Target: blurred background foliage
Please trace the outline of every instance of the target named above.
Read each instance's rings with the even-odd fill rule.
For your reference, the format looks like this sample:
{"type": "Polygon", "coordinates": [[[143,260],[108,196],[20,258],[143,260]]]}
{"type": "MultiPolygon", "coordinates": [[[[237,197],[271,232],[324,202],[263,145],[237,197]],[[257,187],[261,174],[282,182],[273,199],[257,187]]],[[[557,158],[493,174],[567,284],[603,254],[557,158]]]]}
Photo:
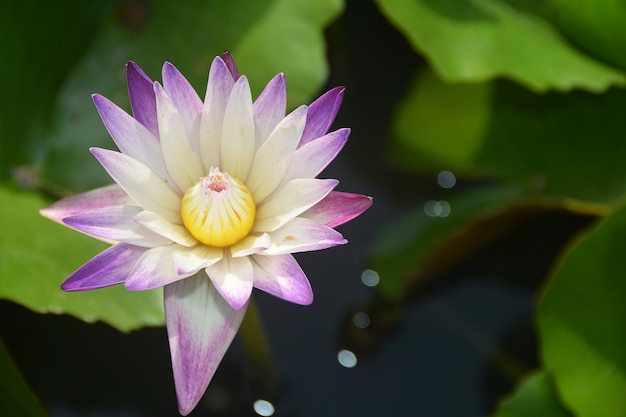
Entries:
{"type": "MultiPolygon", "coordinates": [[[[626,257],[622,255],[626,240],[626,0],[375,0],[377,10],[414,51],[416,65],[396,69],[393,54],[369,56],[385,68],[360,91],[348,91],[366,103],[371,115],[387,113],[376,94],[389,80],[411,69],[404,92],[386,101],[392,105],[385,136],[377,139],[375,156],[353,138],[350,146],[373,177],[391,191],[398,188],[410,203],[400,216],[376,217],[380,232],[372,243],[367,266],[380,274],[375,303],[395,320],[400,320],[403,306],[439,282],[446,272],[477,256],[486,248],[520,238],[539,218],[553,225],[565,218],[575,220],[575,226],[561,242],[536,293],[539,367],[519,380],[519,386],[499,404],[494,404],[493,417],[626,416],[626,337],[621,330],[626,319],[626,257]],[[419,180],[438,175],[440,187],[437,197],[417,203],[419,180]]],[[[37,211],[56,199],[110,182],[107,176],[86,150],[91,146],[113,146],[92,105],[90,95],[97,91],[128,110],[123,63],[132,59],[157,81],[163,61],[172,61],[190,80],[202,97],[211,60],[226,49],[231,51],[256,94],[276,72],[286,73],[290,106],[316,98],[334,70],[334,80],[345,85],[349,53],[342,57],[339,32],[326,29],[357,3],[339,0],[183,1],[150,0],[2,2],[0,16],[3,92],[0,113],[0,297],[40,313],[69,314],[88,322],[103,321],[123,332],[163,324],[160,291],[127,292],[120,288],[71,295],[58,290],[59,283],[83,262],[103,249],[103,245],[41,218],[37,211]]],[[[0,344],[0,410],[16,415],[46,415],[7,352],[0,344]]],[[[342,28],[358,38],[368,25],[358,23],[342,28]]],[[[541,249],[541,240],[523,249],[530,253],[541,249]]],[[[353,115],[351,126],[359,131],[359,115],[353,115]]]]}

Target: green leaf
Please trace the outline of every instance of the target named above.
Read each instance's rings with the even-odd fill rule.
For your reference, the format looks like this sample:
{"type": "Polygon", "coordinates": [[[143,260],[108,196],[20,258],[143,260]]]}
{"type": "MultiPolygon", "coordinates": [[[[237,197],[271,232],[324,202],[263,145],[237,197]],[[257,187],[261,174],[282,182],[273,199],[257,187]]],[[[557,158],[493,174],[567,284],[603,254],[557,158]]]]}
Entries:
{"type": "Polygon", "coordinates": [[[495,412],[491,417],[572,417],[572,414],[567,411],[560,402],[553,386],[550,376],[545,372],[537,372],[526,379],[518,388],[514,395],[502,401],[495,412]]]}
{"type": "Polygon", "coordinates": [[[61,291],[59,287],[62,281],[81,265],[106,247],[103,243],[57,224],[39,215],[38,210],[50,204],[35,193],[20,191],[0,186],[0,281],[0,297],[19,303],[37,312],[44,313],[68,313],[88,322],[101,320],[124,332],[142,327],[163,324],[162,291],[157,290],[138,292],[127,291],[121,286],[86,292],[68,293],[61,291]]]}
{"type": "Polygon", "coordinates": [[[427,58],[435,71],[445,80],[451,82],[480,82],[498,77],[507,77],[539,92],[554,89],[562,91],[578,88],[601,92],[612,85],[624,85],[626,81],[624,74],[588,56],[571,46],[548,22],[537,15],[512,7],[501,0],[376,0],[379,6],[388,19],[402,31],[416,50],[427,58]]]}
{"type": "Polygon", "coordinates": [[[626,335],[623,328],[626,318],[626,304],[623,299],[626,291],[624,252],[626,245],[626,208],[622,208],[608,217],[579,239],[569,250],[556,270],[539,305],[537,317],[544,365],[553,376],[560,396],[565,404],[579,417],[608,417],[622,414],[626,407],[626,335]]]}
{"type": "Polygon", "coordinates": [[[393,162],[410,170],[443,169],[455,171],[461,176],[479,176],[510,181],[532,194],[574,198],[579,200],[601,203],[618,203],[626,194],[626,166],[623,162],[626,157],[626,124],[623,117],[626,106],[626,90],[612,89],[601,95],[578,91],[537,95],[511,83],[502,81],[469,86],[447,84],[426,71],[421,71],[396,115],[390,153],[393,162]]]}
{"type": "Polygon", "coordinates": [[[95,92],[105,95],[123,108],[129,109],[124,76],[124,65],[129,59],[137,62],[153,80],[160,80],[161,67],[166,60],[172,62],[189,79],[203,99],[210,65],[215,56],[226,50],[232,51],[241,72],[249,77],[254,94],[258,94],[270,79],[280,71],[286,74],[290,101],[299,104],[309,99],[322,85],[327,75],[323,30],[342,10],[342,0],[325,0],[312,2],[307,0],[279,0],[211,2],[196,0],[179,3],[163,0],[158,0],[149,3],[137,3],[131,15],[140,17],[122,26],[119,20],[111,20],[103,29],[79,64],[70,73],[57,99],[54,123],[45,136],[46,148],[42,175],[50,182],[74,190],[84,190],[103,184],[110,180],[88,152],[89,146],[114,147],[91,102],[91,94],[95,92]]]}
{"type": "Polygon", "coordinates": [[[6,415],[26,417],[45,417],[47,414],[22,376],[9,354],[1,340],[0,341],[0,409],[6,415]]]}

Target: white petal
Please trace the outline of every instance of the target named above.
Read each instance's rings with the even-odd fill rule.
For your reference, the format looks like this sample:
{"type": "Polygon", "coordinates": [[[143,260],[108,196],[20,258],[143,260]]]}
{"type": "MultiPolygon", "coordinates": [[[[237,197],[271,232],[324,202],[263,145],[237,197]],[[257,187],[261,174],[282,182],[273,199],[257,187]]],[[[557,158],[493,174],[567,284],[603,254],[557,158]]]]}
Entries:
{"type": "Polygon", "coordinates": [[[258,204],[274,191],[281,182],[290,165],[295,150],[300,140],[306,122],[307,106],[300,106],[281,121],[276,127],[254,156],[251,170],[246,183],[249,190],[258,204]]]}
{"type": "Polygon", "coordinates": [[[272,240],[272,246],[265,250],[263,254],[272,255],[318,250],[348,243],[339,232],[325,225],[317,223],[311,220],[302,218],[294,218],[276,231],[269,233],[272,240]]]}
{"type": "Polygon", "coordinates": [[[154,212],[143,210],[135,215],[133,219],[134,222],[159,235],[183,246],[190,247],[195,245],[198,243],[195,238],[191,235],[185,227],[181,225],[169,222],[154,212]]]}
{"type": "Polygon", "coordinates": [[[270,237],[266,232],[262,234],[258,235],[251,234],[234,245],[230,247],[231,256],[235,258],[238,257],[248,256],[252,254],[257,253],[266,249],[270,247],[272,243],[270,237]]]}
{"type": "Polygon", "coordinates": [[[280,121],[285,117],[286,105],[286,83],[284,74],[280,73],[275,76],[267,85],[253,104],[256,142],[255,148],[258,149],[265,141],[280,121]]]}
{"type": "Polygon", "coordinates": [[[155,91],[157,106],[158,122],[163,156],[168,172],[170,176],[177,186],[183,193],[191,186],[200,179],[204,172],[197,154],[192,148],[182,119],[180,114],[160,85],[155,82],[155,91]]]}
{"type": "Polygon", "coordinates": [[[193,410],[202,397],[219,364],[238,330],[246,311],[245,306],[238,310],[232,309],[218,293],[205,274],[198,274],[166,286],[164,292],[164,302],[166,321],[176,390],[180,414],[186,415],[193,410]]]}
{"type": "Polygon", "coordinates": [[[255,223],[252,230],[254,232],[272,232],[311,207],[321,200],[338,184],[338,180],[326,179],[297,179],[289,182],[274,194],[265,202],[257,207],[257,211],[255,223]]]}
{"type": "Polygon", "coordinates": [[[206,268],[206,272],[218,291],[231,307],[238,310],[244,307],[247,303],[251,295],[253,284],[253,268],[251,262],[247,257],[233,258],[225,255],[220,262],[206,268]]]}
{"type": "Polygon", "coordinates": [[[98,160],[113,179],[143,208],[155,212],[172,223],[181,223],[180,215],[181,197],[150,169],[138,161],[126,155],[113,151],[97,148],[90,148],[91,152],[98,160]]]}
{"type": "Polygon", "coordinates": [[[313,300],[313,293],[309,282],[306,276],[293,256],[288,254],[284,255],[271,256],[255,255],[251,257],[254,268],[254,287],[284,300],[303,305],[309,305],[313,300]]]}
{"type": "Polygon", "coordinates": [[[255,148],[255,136],[251,94],[249,85],[245,76],[241,76],[236,82],[233,88],[226,107],[222,128],[220,146],[221,171],[226,172],[233,177],[245,182],[251,167],[255,148]]]}

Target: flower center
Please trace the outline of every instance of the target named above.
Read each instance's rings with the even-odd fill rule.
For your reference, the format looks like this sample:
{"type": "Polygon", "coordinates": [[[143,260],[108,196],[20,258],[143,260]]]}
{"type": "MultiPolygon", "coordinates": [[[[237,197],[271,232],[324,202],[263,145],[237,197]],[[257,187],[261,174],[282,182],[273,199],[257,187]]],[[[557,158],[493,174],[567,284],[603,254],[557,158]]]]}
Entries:
{"type": "Polygon", "coordinates": [[[231,177],[226,173],[222,173],[218,168],[212,167],[208,176],[202,178],[185,192],[182,203],[181,214],[183,223],[189,232],[200,242],[206,245],[216,247],[225,247],[233,245],[248,235],[254,223],[256,208],[253,198],[245,185],[240,181],[231,177]]]}

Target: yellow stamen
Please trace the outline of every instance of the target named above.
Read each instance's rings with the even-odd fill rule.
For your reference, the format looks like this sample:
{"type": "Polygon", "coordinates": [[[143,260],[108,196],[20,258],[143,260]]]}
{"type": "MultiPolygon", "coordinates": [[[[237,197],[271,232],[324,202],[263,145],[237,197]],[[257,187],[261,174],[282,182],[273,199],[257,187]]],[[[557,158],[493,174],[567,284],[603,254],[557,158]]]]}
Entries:
{"type": "Polygon", "coordinates": [[[194,185],[185,192],[182,203],[181,214],[183,223],[190,233],[200,242],[206,245],[216,247],[227,247],[236,243],[248,235],[253,226],[256,212],[255,204],[252,196],[245,185],[240,181],[231,177],[226,173],[220,172],[218,168],[213,167],[207,177],[203,177],[194,185]]]}

